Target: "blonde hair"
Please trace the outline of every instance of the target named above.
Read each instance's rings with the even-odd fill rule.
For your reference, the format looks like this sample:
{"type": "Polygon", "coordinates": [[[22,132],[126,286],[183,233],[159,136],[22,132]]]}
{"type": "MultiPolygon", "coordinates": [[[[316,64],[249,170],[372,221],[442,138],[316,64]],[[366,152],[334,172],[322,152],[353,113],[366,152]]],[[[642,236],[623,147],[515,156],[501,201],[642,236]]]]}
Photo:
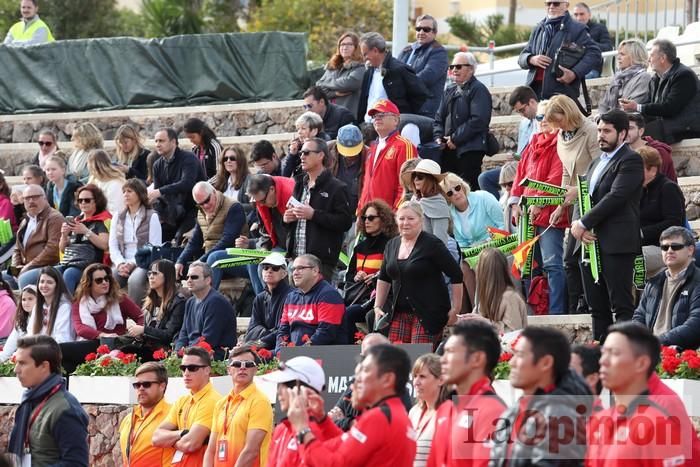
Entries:
{"type": "MultiPolygon", "coordinates": [[[[422,355],[416,359],[412,369],[411,375],[415,378],[418,373],[425,368],[433,376],[439,380],[442,376],[440,358],[437,354],[431,353],[422,355]]],[[[449,396],[446,385],[440,383],[440,389],[433,409],[439,407],[449,396]]],[[[421,407],[425,407],[425,401],[420,401],[421,407]]]]}
{"type": "Polygon", "coordinates": [[[144,147],[143,144],[144,139],[143,138],[136,129],[129,125],[126,124],[119,127],[115,135],[116,147],[116,151],[115,151],[117,162],[125,165],[130,166],[142,151],[144,147]],[[120,141],[124,139],[130,139],[134,141],[135,145],[131,152],[125,153],[121,148],[120,141]]]}
{"type": "Polygon", "coordinates": [[[552,127],[563,129],[564,127],[572,129],[580,128],[583,124],[585,117],[580,111],[574,100],[567,96],[563,95],[555,95],[550,99],[545,113],[545,117],[552,127]],[[554,114],[561,117],[561,121],[557,118],[552,118],[554,114]]]}
{"type": "Polygon", "coordinates": [[[636,38],[631,39],[622,40],[618,46],[618,51],[624,46],[629,56],[631,57],[633,65],[646,65],[648,61],[648,54],[644,43],[640,40],[636,38]]]}
{"type": "Polygon", "coordinates": [[[103,150],[100,149],[91,151],[88,157],[87,165],[90,176],[90,183],[97,181],[106,182],[112,180],[125,180],[123,173],[115,168],[112,164],[109,155],[103,150]]]}
{"type": "Polygon", "coordinates": [[[97,127],[93,124],[88,122],[80,125],[74,130],[72,137],[74,144],[77,149],[81,149],[87,151],[94,149],[99,149],[103,148],[103,138],[101,133],[97,127]]]}
{"type": "Polygon", "coordinates": [[[444,192],[446,193],[451,190],[456,186],[460,185],[464,191],[465,197],[470,193],[470,188],[469,184],[460,177],[452,172],[448,172],[445,177],[441,183],[441,186],[444,192]]]}

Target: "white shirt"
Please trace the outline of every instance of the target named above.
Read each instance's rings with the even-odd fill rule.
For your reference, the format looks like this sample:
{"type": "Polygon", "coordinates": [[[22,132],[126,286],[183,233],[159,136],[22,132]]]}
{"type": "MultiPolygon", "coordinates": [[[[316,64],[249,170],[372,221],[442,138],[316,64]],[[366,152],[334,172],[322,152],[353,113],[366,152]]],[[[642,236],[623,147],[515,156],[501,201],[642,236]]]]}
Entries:
{"type": "MultiPolygon", "coordinates": [[[[138,246],[138,242],[136,236],[136,232],[145,215],[145,209],[142,207],[137,211],[136,216],[132,217],[129,212],[126,213],[123,231],[124,239],[124,251],[120,251],[117,235],[117,226],[119,222],[119,216],[113,217],[109,235],[109,246],[110,256],[113,264],[117,266],[124,263],[130,263],[135,264],[135,256],[138,246]]],[[[162,242],[162,230],[158,215],[154,211],[149,222],[149,237],[148,242],[154,245],[160,245],[162,242]]]]}
{"type": "Polygon", "coordinates": [[[105,182],[92,179],[89,181],[98,186],[103,192],[108,201],[107,210],[111,213],[113,217],[116,217],[125,207],[122,189],[125,182],[125,179],[116,179],[105,182]]]}
{"type": "Polygon", "coordinates": [[[28,220],[23,239],[22,240],[23,245],[26,249],[27,242],[37,227],[38,223],[37,217],[33,217],[27,213],[28,220]]]}
{"type": "MultiPolygon", "coordinates": [[[[50,336],[59,343],[72,342],[76,341],[76,335],[72,324],[71,315],[71,303],[65,299],[59,305],[55,319],[53,330],[50,336]]],[[[37,307],[35,306],[28,321],[27,330],[28,335],[34,334],[33,333],[35,319],[43,320],[43,310],[37,313],[37,307]]],[[[40,334],[46,334],[47,330],[46,326],[42,326],[40,334]]]]}
{"type": "Polygon", "coordinates": [[[380,156],[380,154],[384,149],[386,146],[386,142],[388,137],[379,137],[377,146],[374,155],[372,162],[372,172],[376,166],[380,156]]]}
{"type": "Polygon", "coordinates": [[[609,153],[603,153],[600,157],[600,162],[596,166],[593,172],[589,181],[589,193],[593,193],[595,187],[601,176],[605,170],[610,161],[616,154],[623,145],[619,145],[613,152],[609,153]]]}
{"type": "Polygon", "coordinates": [[[227,187],[227,189],[222,193],[226,196],[234,200],[238,200],[238,194],[240,190],[235,188],[234,185],[234,180],[233,176],[229,176],[227,187]]]}
{"type": "MultiPolygon", "coordinates": [[[[388,97],[385,90],[383,86],[383,78],[380,68],[375,68],[373,73],[371,82],[368,94],[367,103],[367,113],[379,99],[387,99],[388,97]]],[[[371,117],[366,113],[364,118],[365,122],[371,122],[371,117]]]]}

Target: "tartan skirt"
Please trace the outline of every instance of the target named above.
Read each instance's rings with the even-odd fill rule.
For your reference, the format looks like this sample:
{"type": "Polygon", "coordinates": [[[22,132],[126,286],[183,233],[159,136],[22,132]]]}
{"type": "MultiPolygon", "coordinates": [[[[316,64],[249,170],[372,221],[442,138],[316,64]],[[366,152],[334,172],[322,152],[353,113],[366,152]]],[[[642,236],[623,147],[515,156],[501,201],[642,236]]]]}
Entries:
{"type": "Polygon", "coordinates": [[[442,332],[435,334],[431,334],[424,328],[416,314],[397,310],[394,313],[389,330],[388,337],[391,343],[426,343],[433,344],[434,348],[439,343],[442,336],[442,332]]]}

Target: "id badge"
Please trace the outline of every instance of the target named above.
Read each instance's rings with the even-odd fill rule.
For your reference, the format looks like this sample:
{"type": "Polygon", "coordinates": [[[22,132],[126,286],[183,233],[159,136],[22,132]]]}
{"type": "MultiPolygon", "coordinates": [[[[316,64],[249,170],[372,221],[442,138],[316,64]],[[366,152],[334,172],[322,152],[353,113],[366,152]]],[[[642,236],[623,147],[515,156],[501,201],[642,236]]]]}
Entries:
{"type": "Polygon", "coordinates": [[[227,440],[219,440],[217,444],[217,457],[218,461],[224,461],[224,463],[227,459],[227,440]]]}
{"type": "Polygon", "coordinates": [[[175,464],[181,462],[184,456],[184,453],[181,451],[177,450],[174,454],[173,456],[172,463],[175,464]]]}
{"type": "Polygon", "coordinates": [[[22,455],[21,463],[21,467],[31,467],[32,465],[31,458],[31,454],[29,453],[27,453],[22,455]]]}

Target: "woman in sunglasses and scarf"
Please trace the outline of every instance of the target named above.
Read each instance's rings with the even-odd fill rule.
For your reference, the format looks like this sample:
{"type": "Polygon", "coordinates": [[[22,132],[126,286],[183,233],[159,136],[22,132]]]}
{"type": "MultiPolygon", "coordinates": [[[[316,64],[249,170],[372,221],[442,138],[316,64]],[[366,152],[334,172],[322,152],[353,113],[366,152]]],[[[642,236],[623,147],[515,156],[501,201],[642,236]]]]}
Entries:
{"type": "Polygon", "coordinates": [[[122,293],[110,267],[103,264],[93,263],[85,269],[75,294],[71,312],[73,325],[79,341],[62,345],[64,360],[64,368],[70,374],[84,359],[87,354],[95,351],[101,343],[113,347],[114,338],[125,335],[127,331],[126,322],[130,319],[139,325],[143,325],[144,317],[141,310],[127,295],[122,293]]]}

